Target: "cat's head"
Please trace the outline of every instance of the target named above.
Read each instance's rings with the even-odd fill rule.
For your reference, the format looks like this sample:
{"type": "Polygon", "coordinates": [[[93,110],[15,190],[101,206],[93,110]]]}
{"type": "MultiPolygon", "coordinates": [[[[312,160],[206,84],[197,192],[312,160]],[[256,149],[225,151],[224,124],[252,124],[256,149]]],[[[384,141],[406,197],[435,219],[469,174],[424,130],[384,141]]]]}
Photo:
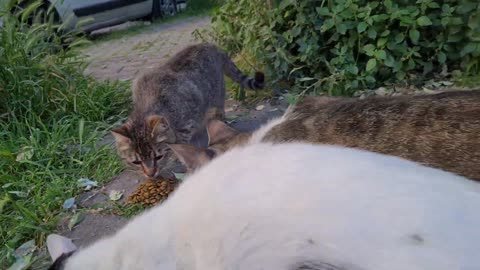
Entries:
{"type": "Polygon", "coordinates": [[[130,120],[121,126],[111,131],[115,138],[117,150],[121,158],[130,166],[142,171],[148,178],[155,179],[159,179],[171,176],[170,170],[176,162],[176,158],[168,146],[169,143],[174,143],[176,140],[175,134],[168,121],[165,117],[158,115],[152,115],[140,120],[130,120]]]}
{"type": "Polygon", "coordinates": [[[229,126],[220,120],[212,120],[207,124],[207,129],[209,141],[209,145],[206,149],[184,144],[171,144],[170,147],[177,157],[186,168],[188,173],[190,173],[210,162],[214,158],[235,147],[246,144],[252,133],[239,132],[229,126]]]}

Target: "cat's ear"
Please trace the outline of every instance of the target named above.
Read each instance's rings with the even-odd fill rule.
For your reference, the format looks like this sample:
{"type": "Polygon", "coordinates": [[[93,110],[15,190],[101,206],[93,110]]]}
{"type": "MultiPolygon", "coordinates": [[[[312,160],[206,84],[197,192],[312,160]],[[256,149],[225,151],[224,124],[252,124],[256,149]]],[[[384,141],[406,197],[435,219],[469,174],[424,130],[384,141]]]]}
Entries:
{"type": "Polygon", "coordinates": [[[183,144],[169,144],[170,149],[171,149],[180,161],[187,169],[189,172],[193,171],[211,161],[216,155],[214,151],[210,149],[204,149],[195,147],[195,146],[183,144]]]}
{"type": "Polygon", "coordinates": [[[115,139],[117,143],[130,143],[131,140],[130,137],[131,124],[128,122],[121,126],[112,130],[111,132],[115,139]]]}
{"type": "Polygon", "coordinates": [[[48,253],[49,253],[52,260],[53,261],[57,262],[63,258],[64,259],[77,250],[77,248],[73,243],[71,239],[55,234],[50,234],[49,236],[48,234],[46,241],[48,253]]]}
{"type": "Polygon", "coordinates": [[[152,130],[152,134],[156,134],[159,135],[165,133],[170,127],[169,122],[165,117],[158,115],[151,115],[146,118],[146,123],[148,127],[152,130]]]}
{"type": "Polygon", "coordinates": [[[212,120],[207,124],[208,140],[209,138],[208,145],[212,145],[216,144],[221,141],[231,138],[237,135],[238,133],[236,130],[230,127],[222,121],[218,120],[212,120]]]}

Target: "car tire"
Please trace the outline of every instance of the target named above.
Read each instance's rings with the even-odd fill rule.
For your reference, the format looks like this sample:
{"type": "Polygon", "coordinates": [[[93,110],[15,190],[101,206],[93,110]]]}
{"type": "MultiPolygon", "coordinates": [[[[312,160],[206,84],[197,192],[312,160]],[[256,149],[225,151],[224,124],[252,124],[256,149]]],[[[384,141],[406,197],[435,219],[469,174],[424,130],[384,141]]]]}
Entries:
{"type": "Polygon", "coordinates": [[[164,16],[167,17],[176,15],[177,11],[176,0],[163,0],[162,7],[162,11],[164,16]]]}
{"type": "Polygon", "coordinates": [[[162,16],[162,7],[161,0],[153,0],[152,3],[152,12],[150,18],[152,21],[158,18],[161,18],[162,16]]]}

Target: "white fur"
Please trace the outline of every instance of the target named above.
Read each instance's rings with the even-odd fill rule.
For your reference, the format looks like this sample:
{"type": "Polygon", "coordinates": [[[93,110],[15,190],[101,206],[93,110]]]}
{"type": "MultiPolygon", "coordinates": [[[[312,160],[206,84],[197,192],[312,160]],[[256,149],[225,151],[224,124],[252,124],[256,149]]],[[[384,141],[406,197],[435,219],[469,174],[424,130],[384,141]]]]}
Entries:
{"type": "Polygon", "coordinates": [[[280,117],[274,118],[270,120],[255,131],[254,131],[247,144],[253,144],[262,142],[263,139],[268,132],[274,127],[278,125],[287,120],[290,116],[293,110],[294,106],[289,106],[284,114],[280,117]]]}
{"type": "Polygon", "coordinates": [[[124,269],[165,270],[181,269],[216,270],[230,270],[291,269],[302,262],[333,264],[336,268],[319,268],[315,269],[371,270],[480,270],[480,184],[455,175],[398,158],[352,149],[330,146],[291,143],[280,145],[256,144],[227,152],[190,176],[166,202],[137,217],[113,237],[102,240],[71,257],[67,262],[66,270],[87,269],[120,270],[124,269]]]}

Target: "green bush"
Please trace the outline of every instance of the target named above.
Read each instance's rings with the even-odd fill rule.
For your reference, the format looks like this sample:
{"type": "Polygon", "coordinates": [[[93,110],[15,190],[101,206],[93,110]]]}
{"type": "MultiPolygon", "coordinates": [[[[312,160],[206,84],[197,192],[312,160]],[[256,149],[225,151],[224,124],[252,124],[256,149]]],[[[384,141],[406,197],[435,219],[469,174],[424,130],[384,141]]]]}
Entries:
{"type": "Polygon", "coordinates": [[[458,70],[469,73],[480,72],[480,3],[476,0],[445,1],[422,0],[377,1],[355,0],[304,1],[284,0],[271,10],[266,9],[265,1],[257,0],[228,0],[213,18],[216,41],[229,51],[247,50],[265,64],[267,73],[274,81],[287,79],[295,84],[297,90],[308,91],[328,91],[331,95],[352,94],[356,89],[372,88],[388,83],[404,82],[408,80],[413,82],[442,73],[458,70]]]}
{"type": "Polygon", "coordinates": [[[217,7],[222,4],[224,0],[188,0],[187,3],[187,12],[195,13],[204,11],[208,11],[212,9],[213,8],[217,7]]]}
{"type": "Polygon", "coordinates": [[[29,18],[21,13],[17,16],[5,15],[4,25],[0,31],[0,111],[0,269],[7,269],[14,260],[13,251],[27,240],[34,239],[39,247],[44,243],[46,235],[54,230],[59,214],[68,214],[61,209],[64,200],[83,191],[77,188],[77,180],[84,177],[96,180],[100,183],[108,180],[123,168],[112,148],[108,146],[101,146],[100,141],[114,124],[126,117],[125,106],[129,101],[127,84],[100,82],[82,74],[85,65],[75,47],[84,42],[73,34],[59,34],[60,26],[49,23],[26,23],[29,18]],[[69,41],[68,49],[64,41],[69,41]]]}

